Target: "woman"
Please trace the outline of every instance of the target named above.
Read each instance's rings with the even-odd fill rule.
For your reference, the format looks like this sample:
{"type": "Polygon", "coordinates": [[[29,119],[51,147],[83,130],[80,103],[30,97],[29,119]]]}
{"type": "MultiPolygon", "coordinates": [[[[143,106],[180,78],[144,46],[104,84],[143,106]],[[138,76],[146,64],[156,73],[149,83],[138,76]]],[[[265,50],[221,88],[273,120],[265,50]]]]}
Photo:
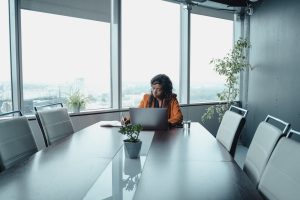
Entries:
{"type": "Polygon", "coordinates": [[[149,94],[145,94],[138,107],[141,108],[167,108],[168,112],[168,122],[170,126],[174,126],[182,123],[183,117],[177,98],[176,99],[177,95],[172,92],[173,88],[172,82],[168,76],[164,74],[158,74],[151,79],[151,93],[149,94]]]}

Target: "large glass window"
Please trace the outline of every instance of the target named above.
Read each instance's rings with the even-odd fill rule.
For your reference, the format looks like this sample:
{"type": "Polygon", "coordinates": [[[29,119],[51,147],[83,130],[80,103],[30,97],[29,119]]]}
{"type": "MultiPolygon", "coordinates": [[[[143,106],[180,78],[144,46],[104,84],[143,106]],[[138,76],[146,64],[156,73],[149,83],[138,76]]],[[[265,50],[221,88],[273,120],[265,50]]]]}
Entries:
{"type": "Polygon", "coordinates": [[[12,103],[11,82],[11,73],[10,69],[11,65],[10,60],[10,47],[9,26],[9,9],[8,0],[1,0],[0,3],[0,57],[0,114],[3,113],[8,112],[12,110],[12,103]]]}
{"type": "Polygon", "coordinates": [[[88,100],[85,106],[85,110],[108,108],[111,106],[110,83],[110,23],[99,21],[33,11],[22,9],[21,13],[22,27],[22,54],[23,76],[23,82],[24,110],[28,113],[32,112],[32,107],[50,103],[59,102],[68,103],[70,109],[72,101],[76,102],[76,94],[83,97],[88,100]],[[74,98],[70,102],[70,97],[74,98]]]}
{"type": "Polygon", "coordinates": [[[191,66],[190,75],[190,103],[204,102],[211,101],[217,101],[217,93],[222,91],[224,89],[225,79],[219,75],[213,70],[213,66],[208,63],[214,58],[221,58],[225,56],[229,51],[232,47],[233,43],[233,21],[223,19],[204,16],[195,14],[191,14],[191,49],[190,68],[191,66]]]}
{"type": "Polygon", "coordinates": [[[150,92],[150,81],[153,76],[163,73],[169,76],[173,83],[175,93],[178,93],[179,83],[179,63],[180,59],[179,55],[180,35],[180,5],[160,0],[124,0],[122,3],[122,107],[134,107],[138,105],[144,93],[150,92]]]}

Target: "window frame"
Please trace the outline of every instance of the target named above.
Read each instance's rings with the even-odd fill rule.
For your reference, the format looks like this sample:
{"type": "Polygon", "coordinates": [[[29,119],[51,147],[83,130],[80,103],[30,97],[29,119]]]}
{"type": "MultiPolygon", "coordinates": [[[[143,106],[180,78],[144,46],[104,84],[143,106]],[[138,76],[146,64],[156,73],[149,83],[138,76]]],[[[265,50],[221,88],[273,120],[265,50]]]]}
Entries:
{"type": "MultiPolygon", "coordinates": [[[[196,6],[188,6],[181,4],[180,7],[180,44],[180,63],[179,86],[179,90],[178,97],[182,105],[190,105],[190,13],[205,15],[226,19],[236,20],[233,13],[229,13],[225,11],[218,10],[202,7],[200,8],[196,6]]],[[[91,113],[97,113],[106,112],[109,110],[124,110],[122,107],[122,81],[121,46],[122,42],[121,33],[121,0],[111,0],[111,19],[110,23],[111,39],[110,43],[111,47],[111,56],[110,60],[111,68],[111,108],[91,111],[84,111],[81,113],[74,113],[74,115],[83,115],[91,113]]],[[[21,46],[21,32],[20,9],[21,11],[20,1],[16,0],[9,0],[10,18],[10,33],[11,55],[11,76],[12,98],[13,110],[22,110],[23,104],[23,91],[22,68],[21,55],[22,57],[21,46]]],[[[235,39],[242,34],[236,34],[236,27],[234,22],[234,34],[233,38],[235,39]]],[[[242,32],[243,28],[241,26],[240,31],[242,32]]],[[[204,102],[206,104],[212,102],[204,102]]]]}

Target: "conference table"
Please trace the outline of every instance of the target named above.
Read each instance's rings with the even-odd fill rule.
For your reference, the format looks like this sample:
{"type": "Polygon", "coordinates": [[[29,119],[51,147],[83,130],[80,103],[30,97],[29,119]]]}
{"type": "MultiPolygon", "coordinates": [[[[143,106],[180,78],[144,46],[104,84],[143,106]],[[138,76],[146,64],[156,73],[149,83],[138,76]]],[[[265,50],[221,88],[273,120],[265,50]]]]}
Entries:
{"type": "Polygon", "coordinates": [[[164,131],[142,131],[139,136],[143,143],[139,158],[135,159],[129,159],[122,143],[125,136],[119,133],[117,127],[102,127],[97,123],[73,134],[57,143],[39,151],[28,160],[1,173],[0,174],[0,199],[6,200],[15,199],[26,200],[57,199],[70,200],[83,199],[103,199],[107,200],[114,199],[120,200],[125,199],[150,200],[203,199],[221,200],[246,199],[262,199],[258,191],[243,171],[239,167],[224,147],[199,123],[193,122],[190,128],[174,128],[164,131]]]}

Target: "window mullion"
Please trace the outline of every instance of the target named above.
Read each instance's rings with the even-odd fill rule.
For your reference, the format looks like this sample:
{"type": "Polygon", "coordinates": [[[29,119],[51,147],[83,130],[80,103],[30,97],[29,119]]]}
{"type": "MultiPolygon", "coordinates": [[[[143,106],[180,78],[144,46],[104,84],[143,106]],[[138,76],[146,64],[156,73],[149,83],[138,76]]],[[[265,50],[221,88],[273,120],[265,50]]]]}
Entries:
{"type": "Polygon", "coordinates": [[[119,0],[112,0],[111,3],[111,107],[114,108],[118,108],[118,109],[122,107],[121,104],[122,89],[121,84],[122,86],[121,61],[121,18],[120,20],[121,12],[121,1],[119,0]]]}
{"type": "Polygon", "coordinates": [[[180,38],[181,36],[180,43],[180,89],[179,91],[180,103],[185,104],[189,104],[190,100],[190,94],[189,96],[190,90],[190,16],[191,6],[189,5],[181,5],[180,20],[181,20],[180,27],[181,31],[180,38]]]}
{"type": "Polygon", "coordinates": [[[10,36],[11,58],[11,74],[12,94],[13,110],[21,110],[22,106],[23,93],[22,86],[22,74],[21,49],[21,45],[20,16],[19,1],[17,0],[11,0],[9,1],[10,29],[10,36]]]}

